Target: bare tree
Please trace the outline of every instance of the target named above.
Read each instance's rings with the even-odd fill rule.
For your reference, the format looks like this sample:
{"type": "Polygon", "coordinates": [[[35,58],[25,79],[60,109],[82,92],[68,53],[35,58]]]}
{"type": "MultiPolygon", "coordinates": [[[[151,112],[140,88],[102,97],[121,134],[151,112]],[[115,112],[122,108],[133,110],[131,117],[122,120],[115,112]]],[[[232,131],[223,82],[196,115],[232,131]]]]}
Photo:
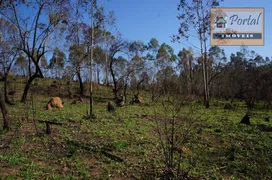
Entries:
{"type": "Polygon", "coordinates": [[[99,7],[97,3],[97,0],[91,0],[90,2],[86,1],[87,5],[88,12],[90,19],[91,23],[91,27],[89,28],[87,28],[85,42],[87,44],[88,50],[87,49],[88,57],[88,67],[90,71],[89,73],[90,75],[90,80],[89,84],[90,92],[90,110],[89,117],[95,117],[94,113],[93,112],[93,103],[94,105],[93,98],[93,83],[92,85],[93,77],[93,67],[95,42],[98,41],[99,41],[100,33],[102,37],[103,36],[100,32],[102,31],[100,30],[104,19],[103,16],[103,8],[99,7]],[[90,6],[90,10],[89,8],[90,6]]]}
{"type": "Polygon", "coordinates": [[[8,21],[13,24],[17,28],[19,32],[20,42],[20,47],[17,49],[22,51],[28,56],[29,64],[33,63],[35,68],[35,72],[29,78],[25,86],[21,101],[21,102],[25,102],[27,98],[27,94],[29,89],[32,82],[35,78],[43,78],[43,74],[40,67],[39,63],[44,54],[47,52],[47,44],[51,34],[62,24],[66,24],[67,23],[66,19],[68,15],[69,9],[69,0],[50,0],[46,1],[40,0],[30,0],[26,1],[15,1],[4,7],[0,9],[0,14],[8,21]],[[22,9],[33,12],[27,17],[25,17],[25,14],[20,12],[22,9]]]}
{"type": "Polygon", "coordinates": [[[88,46],[88,55],[90,55],[90,57],[88,58],[90,62],[89,64],[90,72],[90,111],[89,115],[90,117],[94,116],[93,109],[93,87],[92,83],[93,79],[93,59],[94,43],[94,25],[94,11],[97,5],[96,2],[96,0],[92,0],[91,3],[91,46],[88,46]]]}
{"type": "Polygon", "coordinates": [[[113,86],[114,99],[117,100],[118,98],[118,92],[120,88],[119,89],[118,84],[121,78],[117,79],[116,77],[116,73],[114,71],[114,63],[118,61],[118,59],[114,56],[118,53],[123,51],[124,52],[128,45],[128,43],[120,38],[121,37],[116,37],[111,43],[111,44],[109,52],[109,58],[110,62],[109,66],[113,82],[113,86]]]}
{"type": "Polygon", "coordinates": [[[3,77],[2,78],[4,82],[4,94],[5,102],[11,105],[14,104],[9,101],[7,94],[8,76],[10,73],[11,68],[13,65],[17,57],[18,53],[17,49],[18,45],[17,40],[18,42],[18,32],[15,26],[7,21],[3,20],[5,19],[0,19],[0,27],[1,31],[0,38],[0,63],[1,69],[3,73],[3,77]]]}
{"type": "Polygon", "coordinates": [[[191,106],[188,98],[183,98],[177,97],[169,102],[162,100],[162,109],[155,109],[155,119],[156,127],[155,125],[156,138],[158,138],[158,146],[157,148],[160,155],[159,157],[162,158],[162,172],[160,176],[161,179],[169,180],[180,179],[185,179],[189,178],[189,172],[191,169],[191,165],[187,167],[182,167],[181,164],[183,160],[185,153],[189,153],[190,150],[189,143],[194,137],[196,133],[197,129],[195,124],[197,120],[193,118],[196,107],[191,106]],[[187,106],[188,110],[184,110],[185,106],[187,106]]]}
{"type": "Polygon", "coordinates": [[[219,6],[219,0],[180,0],[180,3],[178,5],[178,11],[180,11],[178,18],[181,22],[178,31],[178,35],[174,35],[171,40],[180,42],[181,37],[187,40],[190,38],[198,38],[200,45],[200,51],[201,55],[198,61],[201,63],[203,76],[204,92],[204,103],[206,108],[209,108],[210,95],[209,84],[209,79],[208,60],[207,56],[208,50],[208,43],[207,43],[210,31],[210,9],[219,6]]]}
{"type": "Polygon", "coordinates": [[[72,16],[76,18],[71,18],[70,21],[68,31],[66,38],[66,43],[68,44],[69,48],[69,62],[75,73],[79,82],[80,95],[84,95],[84,87],[82,73],[84,67],[84,63],[86,63],[88,54],[87,49],[85,46],[90,46],[86,43],[89,41],[84,41],[84,39],[90,39],[90,37],[86,37],[86,33],[90,33],[88,31],[90,27],[86,23],[82,22],[83,16],[83,14],[87,12],[88,11],[87,4],[88,4],[86,0],[76,0],[75,5],[75,9],[74,16],[72,16]]]}

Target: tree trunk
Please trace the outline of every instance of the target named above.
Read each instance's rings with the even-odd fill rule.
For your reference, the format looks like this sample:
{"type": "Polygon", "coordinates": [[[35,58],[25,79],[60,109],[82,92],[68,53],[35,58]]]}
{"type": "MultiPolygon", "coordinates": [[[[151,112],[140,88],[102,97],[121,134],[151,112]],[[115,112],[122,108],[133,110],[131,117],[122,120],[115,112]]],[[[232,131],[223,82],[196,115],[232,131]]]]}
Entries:
{"type": "Polygon", "coordinates": [[[92,84],[93,76],[93,58],[94,42],[94,11],[95,5],[93,0],[92,0],[91,11],[91,25],[92,29],[91,36],[91,58],[89,59],[90,61],[90,116],[93,116],[93,88],[92,84]]]}
{"type": "Polygon", "coordinates": [[[1,87],[0,96],[0,107],[3,118],[4,123],[3,124],[3,129],[5,130],[9,130],[10,128],[10,124],[9,120],[7,116],[8,113],[5,102],[2,88],[1,87]]]}
{"type": "MultiPolygon", "coordinates": [[[[204,91],[204,104],[206,108],[209,108],[209,94],[208,83],[207,60],[207,51],[205,35],[206,31],[204,26],[204,29],[200,24],[202,23],[200,23],[198,28],[198,32],[200,43],[201,53],[202,71],[203,75],[204,91]]],[[[203,8],[202,1],[200,1],[198,2],[200,3],[198,8],[196,11],[198,18],[198,20],[202,20],[205,18],[200,16],[200,9],[203,12],[203,8]]],[[[202,12],[202,14],[203,17],[203,13],[202,12]]]]}
{"type": "Polygon", "coordinates": [[[206,41],[205,32],[204,35],[204,39],[203,37],[204,45],[204,59],[205,75],[206,91],[205,93],[206,95],[205,107],[208,108],[209,108],[210,95],[209,86],[209,81],[208,83],[209,75],[208,67],[207,48],[206,41]]]}
{"type": "Polygon", "coordinates": [[[187,90],[187,94],[191,93],[190,92],[190,79],[189,81],[190,78],[189,71],[187,68],[186,73],[186,80],[187,90]]]}
{"type": "Polygon", "coordinates": [[[190,89],[189,93],[192,94],[193,94],[194,89],[193,86],[193,78],[192,65],[192,61],[190,57],[189,62],[189,85],[190,89]]]}
{"type": "Polygon", "coordinates": [[[79,80],[80,90],[80,95],[83,95],[84,93],[84,87],[81,76],[80,71],[80,69],[78,69],[77,72],[76,72],[79,80]]]}
{"type": "Polygon", "coordinates": [[[139,95],[140,91],[140,87],[141,83],[145,80],[145,75],[139,83],[138,83],[136,87],[137,91],[137,97],[139,95]]]}
{"type": "Polygon", "coordinates": [[[7,90],[7,82],[8,84],[7,79],[8,74],[5,74],[4,81],[4,95],[5,103],[9,104],[10,105],[15,105],[9,101],[8,97],[7,93],[8,95],[7,90]]]}
{"type": "MultiPolygon", "coordinates": [[[[105,76],[104,83],[107,85],[109,85],[108,74],[108,55],[107,48],[106,46],[105,59],[105,76]]],[[[105,43],[104,41],[105,45],[107,44],[106,31],[104,31],[104,37],[105,43]]]]}
{"type": "Polygon", "coordinates": [[[117,82],[115,78],[115,75],[113,71],[113,61],[114,61],[113,57],[111,57],[110,66],[110,70],[113,82],[114,86],[113,92],[114,94],[114,98],[116,101],[118,97],[117,86],[117,82]]]}
{"type": "MultiPolygon", "coordinates": [[[[187,95],[190,91],[189,76],[189,66],[188,68],[187,62],[185,62],[183,63],[185,75],[185,82],[187,93],[187,95]]],[[[189,58],[188,59],[189,61],[189,58]]]]}
{"type": "Polygon", "coordinates": [[[105,57],[106,55],[106,60],[105,64],[106,62],[105,69],[105,74],[106,72],[105,79],[105,84],[108,85],[109,85],[108,72],[108,56],[107,51],[105,57]]]}
{"type": "Polygon", "coordinates": [[[209,103],[208,90],[207,73],[206,64],[206,60],[207,58],[205,54],[207,53],[205,52],[207,51],[203,50],[203,38],[201,34],[200,35],[200,39],[201,49],[201,53],[202,69],[203,76],[204,92],[204,104],[206,108],[209,108],[209,103]]]}
{"type": "Polygon", "coordinates": [[[124,103],[128,102],[127,101],[127,85],[129,84],[125,83],[124,90],[124,103]]]}
{"type": "Polygon", "coordinates": [[[29,58],[28,65],[28,71],[29,79],[32,75],[31,68],[31,58],[29,58]]]}
{"type": "Polygon", "coordinates": [[[21,100],[22,103],[26,103],[25,102],[27,98],[28,91],[30,87],[31,84],[35,78],[39,77],[41,76],[36,74],[38,73],[36,73],[29,78],[25,87],[24,90],[21,100]]]}
{"type": "Polygon", "coordinates": [[[152,82],[151,85],[151,92],[152,98],[151,99],[153,103],[155,100],[155,86],[152,82]]]}
{"type": "Polygon", "coordinates": [[[99,78],[100,74],[99,67],[97,63],[97,83],[100,84],[100,76],[99,78]]]}

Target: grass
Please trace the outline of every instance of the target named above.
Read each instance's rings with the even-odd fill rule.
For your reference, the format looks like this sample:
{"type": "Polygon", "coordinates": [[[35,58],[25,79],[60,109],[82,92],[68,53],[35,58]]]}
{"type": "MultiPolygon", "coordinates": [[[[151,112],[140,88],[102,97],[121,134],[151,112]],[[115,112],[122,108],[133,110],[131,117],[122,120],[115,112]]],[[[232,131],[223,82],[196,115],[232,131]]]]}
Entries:
{"type": "MultiPolygon", "coordinates": [[[[160,143],[156,129],[156,121],[162,129],[162,124],[165,117],[171,114],[164,113],[161,102],[152,103],[147,93],[144,97],[146,104],[130,105],[117,109],[113,114],[106,111],[106,105],[112,96],[110,87],[100,86],[95,86],[94,91],[95,95],[94,112],[97,116],[97,119],[89,121],[83,118],[89,108],[88,103],[71,104],[72,99],[65,98],[65,82],[61,82],[62,86],[60,91],[49,94],[43,91],[33,91],[29,95],[27,104],[18,103],[23,87],[23,79],[13,79],[10,83],[10,87],[16,86],[17,93],[14,98],[15,106],[9,106],[10,116],[12,120],[12,130],[8,132],[0,131],[0,179],[108,179],[153,179],[163,171],[163,157],[160,151],[160,143]],[[43,110],[50,97],[60,95],[65,103],[63,109],[43,110]],[[35,120],[49,120],[63,123],[62,126],[52,126],[52,132],[50,136],[45,134],[45,125],[35,120]],[[121,158],[123,162],[119,162],[108,154],[121,158]],[[33,107],[30,101],[33,95],[33,107]],[[33,121],[36,121],[37,133],[33,121]],[[157,122],[155,116],[155,111],[157,116],[157,122]]],[[[251,126],[244,125],[239,123],[247,111],[244,102],[235,102],[234,110],[223,110],[225,101],[213,100],[209,109],[204,108],[202,104],[195,102],[183,106],[178,116],[177,142],[189,151],[183,154],[179,163],[182,169],[188,171],[190,178],[201,179],[272,179],[272,133],[259,130],[258,125],[271,126],[271,122],[263,120],[268,116],[272,117],[272,113],[264,110],[260,106],[251,112],[251,126]],[[186,135],[187,143],[181,142],[186,135]]],[[[50,86],[52,79],[44,79],[37,81],[39,85],[50,86]]],[[[77,87],[74,81],[73,87],[77,87]]],[[[174,105],[169,104],[170,108],[174,105]]]]}

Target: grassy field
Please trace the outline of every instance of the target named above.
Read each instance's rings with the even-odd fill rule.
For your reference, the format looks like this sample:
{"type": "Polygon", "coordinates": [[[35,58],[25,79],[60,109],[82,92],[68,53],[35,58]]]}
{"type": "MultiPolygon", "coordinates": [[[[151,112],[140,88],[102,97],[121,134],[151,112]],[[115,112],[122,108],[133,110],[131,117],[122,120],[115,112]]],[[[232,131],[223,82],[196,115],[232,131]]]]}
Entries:
{"type": "MultiPolygon", "coordinates": [[[[15,95],[9,97],[16,102],[14,106],[8,106],[10,117],[12,121],[12,129],[8,132],[0,131],[0,179],[113,179],[117,180],[126,179],[158,179],[165,166],[165,156],[161,150],[166,135],[162,135],[170,118],[175,118],[175,145],[181,147],[182,153],[175,155],[177,166],[187,175],[188,179],[272,179],[272,140],[271,121],[272,113],[262,109],[262,102],[250,112],[250,119],[251,125],[245,125],[239,123],[248,110],[243,102],[234,102],[233,109],[225,111],[224,107],[227,102],[219,100],[212,100],[210,109],[206,109],[197,99],[189,103],[180,100],[163,104],[161,99],[157,102],[151,102],[148,92],[142,92],[145,103],[132,105],[128,104],[124,107],[119,108],[113,113],[107,111],[107,104],[112,98],[112,91],[110,87],[94,85],[94,112],[97,118],[93,120],[84,120],[85,113],[89,108],[88,101],[71,105],[72,99],[66,97],[67,86],[64,81],[57,81],[56,84],[61,87],[55,89],[51,88],[54,79],[40,79],[33,83],[37,83],[29,93],[27,104],[23,104],[19,102],[25,79],[17,77],[11,77],[9,86],[9,90],[16,90],[15,95]],[[52,96],[60,96],[64,102],[64,109],[45,110],[45,105],[52,96]],[[51,135],[45,133],[46,125],[37,120],[43,120],[61,123],[61,125],[51,125],[51,135]],[[174,117],[172,112],[181,104],[181,108],[175,112],[174,117]],[[270,116],[270,122],[264,119],[270,116]]],[[[76,82],[72,82],[73,92],[77,86],[76,82]]],[[[129,98],[131,99],[133,92],[129,90],[129,98]]]]}

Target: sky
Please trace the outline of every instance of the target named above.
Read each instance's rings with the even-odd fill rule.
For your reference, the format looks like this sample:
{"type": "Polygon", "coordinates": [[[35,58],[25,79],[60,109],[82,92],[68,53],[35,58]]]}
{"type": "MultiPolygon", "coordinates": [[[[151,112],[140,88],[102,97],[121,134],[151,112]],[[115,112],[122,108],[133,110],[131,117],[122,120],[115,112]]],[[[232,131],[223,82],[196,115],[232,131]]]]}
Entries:
{"type": "MultiPolygon", "coordinates": [[[[172,43],[170,36],[177,34],[180,22],[177,18],[178,13],[177,6],[180,0],[103,0],[98,2],[104,6],[106,10],[112,10],[115,12],[117,29],[121,32],[123,38],[129,40],[141,40],[147,43],[153,36],[158,40],[161,45],[164,42],[172,46],[176,54],[184,47],[186,48],[192,44],[199,47],[199,42],[195,40],[191,40],[189,44],[185,39],[182,43],[172,43]]],[[[272,57],[272,33],[272,24],[269,18],[272,17],[272,9],[271,0],[224,0],[219,7],[226,8],[239,7],[243,7],[264,8],[264,20],[265,18],[264,26],[265,30],[264,31],[264,46],[248,46],[249,50],[253,50],[257,53],[264,57],[272,57]]],[[[221,46],[225,51],[228,58],[231,53],[235,53],[240,50],[241,46],[221,46]]]]}

